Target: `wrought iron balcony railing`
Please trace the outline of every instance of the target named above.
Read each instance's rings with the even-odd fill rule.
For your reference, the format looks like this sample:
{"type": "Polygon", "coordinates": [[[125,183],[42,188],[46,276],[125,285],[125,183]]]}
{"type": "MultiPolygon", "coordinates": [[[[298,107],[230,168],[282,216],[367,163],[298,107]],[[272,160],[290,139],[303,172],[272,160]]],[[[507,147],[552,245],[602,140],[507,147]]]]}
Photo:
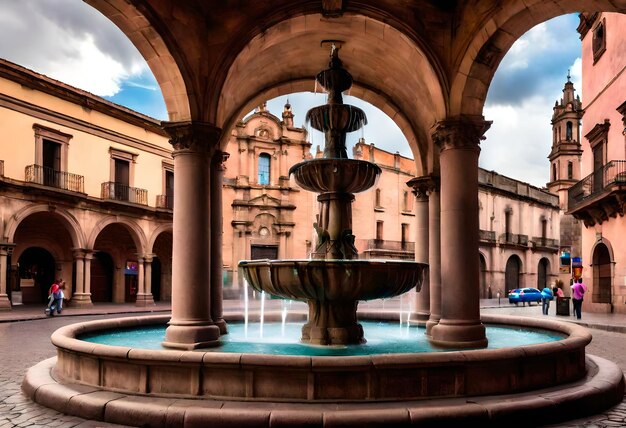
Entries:
{"type": "Polygon", "coordinates": [[[556,239],[547,238],[541,237],[533,237],[531,242],[533,246],[533,247],[550,248],[558,248],[559,246],[559,241],[556,239]]]}
{"type": "Polygon", "coordinates": [[[172,210],[173,208],[173,195],[157,195],[156,204],[156,208],[168,209],[172,210]]]}
{"type": "Polygon", "coordinates": [[[508,233],[502,233],[499,238],[499,242],[502,244],[509,244],[526,246],[528,243],[528,237],[527,235],[508,233]]]}
{"type": "Polygon", "coordinates": [[[121,183],[111,182],[104,182],[101,187],[101,195],[102,199],[105,199],[121,201],[144,205],[148,205],[148,193],[146,189],[135,188],[121,183]]]}
{"type": "Polygon", "coordinates": [[[30,165],[25,167],[25,181],[42,185],[70,191],[84,193],[84,178],[83,176],[53,169],[49,167],[45,167],[38,165],[30,165]]]}
{"type": "Polygon", "coordinates": [[[496,241],[496,235],[495,231],[481,230],[479,230],[479,241],[486,242],[490,242],[495,243],[496,241]]]}
{"type": "Polygon", "coordinates": [[[614,185],[626,185],[626,160],[614,160],[609,162],[580,181],[571,187],[568,192],[568,211],[574,210],[585,202],[589,198],[606,191],[614,185]]]}
{"type": "Polygon", "coordinates": [[[399,241],[393,241],[385,240],[373,239],[371,240],[367,240],[367,248],[370,250],[385,250],[398,251],[415,252],[415,242],[399,241]]]}

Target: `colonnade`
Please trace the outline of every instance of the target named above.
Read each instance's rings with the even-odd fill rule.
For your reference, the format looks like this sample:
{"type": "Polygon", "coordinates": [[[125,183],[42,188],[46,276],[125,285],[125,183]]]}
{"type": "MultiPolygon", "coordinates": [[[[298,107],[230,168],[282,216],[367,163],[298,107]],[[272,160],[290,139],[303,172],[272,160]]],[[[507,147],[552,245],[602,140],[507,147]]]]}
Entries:
{"type": "MultiPolygon", "coordinates": [[[[480,321],[479,299],[478,230],[478,168],[479,144],[490,124],[481,117],[452,118],[439,122],[432,130],[433,148],[439,151],[439,177],[431,175],[417,179],[412,183],[417,199],[416,260],[429,263],[428,279],[414,305],[419,322],[425,323],[427,334],[434,345],[449,347],[485,347],[487,343],[484,325],[480,321]]],[[[226,155],[218,149],[222,130],[208,123],[190,122],[171,122],[163,125],[170,135],[174,151],[175,190],[173,236],[172,297],[172,317],[166,332],[164,346],[187,349],[216,345],[227,329],[222,317],[221,273],[222,263],[221,253],[222,233],[221,190],[223,165],[226,155]]]]}

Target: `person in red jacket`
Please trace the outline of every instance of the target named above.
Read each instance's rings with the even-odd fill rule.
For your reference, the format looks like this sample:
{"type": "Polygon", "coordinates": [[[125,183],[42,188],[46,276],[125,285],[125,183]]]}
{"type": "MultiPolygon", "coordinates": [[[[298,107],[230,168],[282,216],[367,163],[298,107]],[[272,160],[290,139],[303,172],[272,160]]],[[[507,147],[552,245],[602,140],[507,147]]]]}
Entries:
{"type": "Polygon", "coordinates": [[[56,308],[55,303],[56,298],[55,297],[58,293],[59,289],[59,285],[62,281],[60,278],[59,280],[54,282],[51,286],[49,290],[48,297],[48,303],[44,313],[48,314],[50,316],[54,316],[54,312],[55,308],[56,308]]]}

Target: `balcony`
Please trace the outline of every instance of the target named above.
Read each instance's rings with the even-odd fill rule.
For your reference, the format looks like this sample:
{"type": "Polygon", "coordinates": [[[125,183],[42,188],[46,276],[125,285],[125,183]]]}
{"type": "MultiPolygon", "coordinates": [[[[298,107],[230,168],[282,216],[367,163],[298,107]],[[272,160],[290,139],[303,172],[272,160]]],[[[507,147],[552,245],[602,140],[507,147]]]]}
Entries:
{"type": "Polygon", "coordinates": [[[102,199],[126,202],[143,205],[148,205],[148,193],[146,189],[135,188],[121,183],[111,182],[106,182],[101,184],[101,195],[102,199]]]}
{"type": "Polygon", "coordinates": [[[156,202],[156,207],[160,209],[164,209],[173,210],[173,195],[157,195],[156,202]]]}
{"type": "Polygon", "coordinates": [[[500,245],[507,246],[527,247],[528,243],[528,237],[527,235],[508,233],[500,234],[498,241],[500,245]]]}
{"type": "Polygon", "coordinates": [[[559,240],[541,237],[533,237],[531,241],[532,249],[535,251],[544,251],[557,253],[559,249],[559,240]]]}
{"type": "Polygon", "coordinates": [[[80,175],[70,173],[56,170],[55,169],[38,165],[30,165],[25,167],[25,181],[27,182],[69,191],[73,192],[84,193],[84,177],[80,175]]]}
{"type": "Polygon", "coordinates": [[[479,242],[482,244],[490,244],[495,245],[496,241],[496,235],[495,231],[481,230],[479,230],[479,242]]]}
{"type": "Polygon", "coordinates": [[[415,254],[415,242],[399,241],[394,241],[375,239],[370,240],[366,240],[366,250],[363,251],[364,258],[369,259],[375,258],[396,259],[414,260],[415,254]]]}
{"type": "Polygon", "coordinates": [[[586,227],[594,226],[618,215],[623,216],[626,194],[626,160],[613,160],[586,177],[571,187],[568,192],[568,213],[577,219],[582,220],[586,227]]]}

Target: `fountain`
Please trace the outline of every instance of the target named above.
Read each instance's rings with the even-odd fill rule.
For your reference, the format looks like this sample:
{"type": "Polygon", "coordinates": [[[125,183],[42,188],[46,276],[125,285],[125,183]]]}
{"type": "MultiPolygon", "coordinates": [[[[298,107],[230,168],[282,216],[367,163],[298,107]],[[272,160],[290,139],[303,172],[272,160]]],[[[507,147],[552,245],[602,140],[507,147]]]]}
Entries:
{"type": "Polygon", "coordinates": [[[282,298],[307,301],[310,319],[302,328],[301,342],[323,345],[359,344],[365,341],[362,327],[357,320],[358,301],[394,297],[415,288],[419,291],[426,265],[421,263],[391,260],[359,260],[352,228],[351,204],[354,200],[354,193],[365,191],[375,185],[381,172],[380,167],[367,161],[348,159],[346,145],[346,133],[358,130],[367,122],[365,114],[361,109],[343,103],[342,93],[352,86],[352,75],[343,67],[338,55],[339,49],[333,44],[329,68],[317,74],[316,80],[328,93],[327,104],[313,108],[306,114],[311,126],[325,134],[325,148],[322,158],[308,160],[294,165],[289,171],[301,187],[320,194],[317,199],[320,204],[319,223],[316,227],[318,243],[311,260],[264,260],[242,261],[238,264],[246,279],[253,288],[282,298]]]}
{"type": "MultiPolygon", "coordinates": [[[[341,92],[349,87],[352,80],[333,49],[329,69],[318,74],[318,82],[329,91],[328,104],[309,111],[312,125],[326,133],[325,157],[297,164],[290,170],[303,188],[320,193],[319,242],[311,260],[266,260],[241,262],[241,267],[255,290],[308,303],[308,321],[302,328],[300,346],[314,352],[277,354],[273,346],[251,352],[249,343],[240,338],[241,347],[229,351],[226,337],[219,348],[184,350],[142,348],[134,336],[113,345],[87,340],[87,335],[131,330],[140,334],[148,328],[158,331],[155,341],[161,344],[169,315],[116,318],[72,324],[55,331],[51,338],[58,355],[29,368],[22,385],[23,392],[37,403],[87,419],[127,425],[192,427],[197,426],[453,426],[464,424],[487,426],[516,426],[534,421],[546,423],[597,413],[623,400],[624,378],[621,369],[607,360],[584,354],[592,336],[583,326],[554,320],[487,315],[480,317],[484,325],[547,332],[559,338],[489,349],[412,351],[399,349],[359,352],[369,347],[357,318],[358,301],[396,296],[421,285],[425,264],[407,262],[358,260],[351,230],[351,203],[355,193],[373,187],[380,170],[371,163],[346,159],[345,134],[360,128],[365,121],[364,112],[342,103],[341,92]]],[[[242,323],[243,335],[247,337],[248,312],[223,314],[234,327],[229,335],[235,340],[236,322],[242,323]]],[[[398,332],[398,314],[360,312],[361,319],[385,320],[398,332]]],[[[279,326],[285,321],[283,313],[273,314],[279,326]]],[[[409,326],[412,336],[417,341],[418,327],[409,326]]],[[[375,340],[394,341],[384,332],[375,340]]],[[[272,314],[264,313],[263,322],[271,322],[272,314]]]]}

